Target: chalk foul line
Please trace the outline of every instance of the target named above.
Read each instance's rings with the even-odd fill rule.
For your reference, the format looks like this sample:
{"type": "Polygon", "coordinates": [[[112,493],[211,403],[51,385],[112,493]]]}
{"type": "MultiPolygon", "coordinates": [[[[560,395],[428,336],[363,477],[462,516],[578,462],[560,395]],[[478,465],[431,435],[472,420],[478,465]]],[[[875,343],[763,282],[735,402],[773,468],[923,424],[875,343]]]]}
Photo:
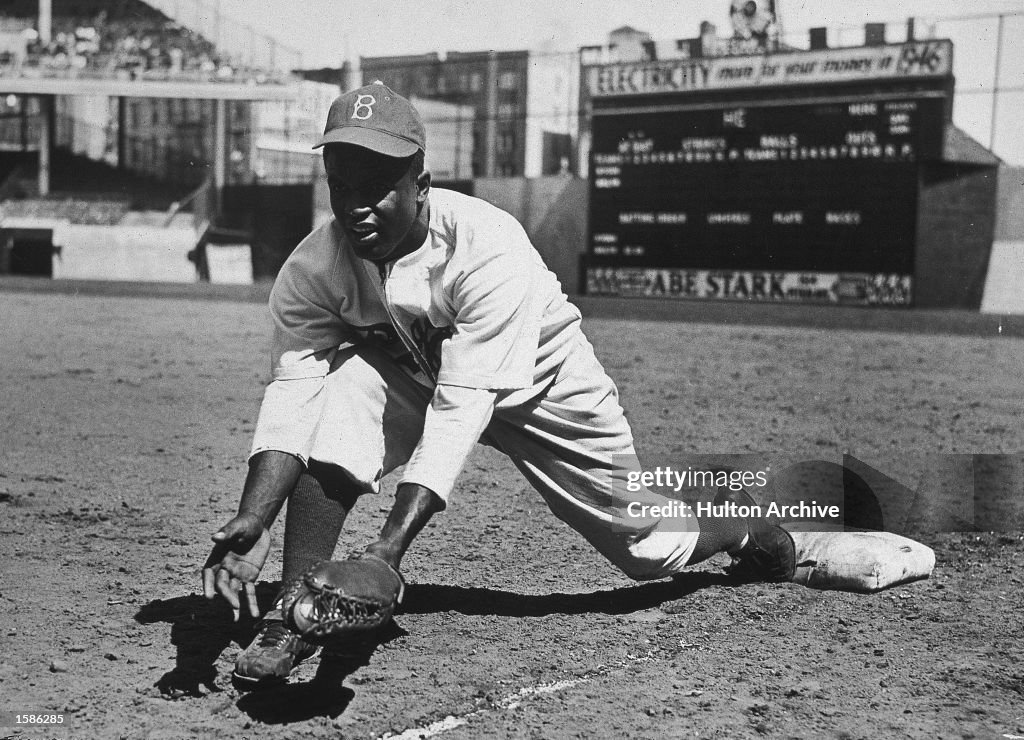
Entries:
{"type": "Polygon", "coordinates": [[[603,665],[579,677],[538,684],[522,688],[482,707],[459,715],[449,715],[442,719],[421,727],[415,727],[407,729],[398,734],[386,733],[377,740],[425,740],[466,724],[473,719],[495,711],[510,710],[519,706],[523,701],[535,696],[554,693],[575,687],[611,673],[622,670],[631,665],[655,660],[651,652],[643,655],[627,655],[627,659],[608,665],[603,665]]]}

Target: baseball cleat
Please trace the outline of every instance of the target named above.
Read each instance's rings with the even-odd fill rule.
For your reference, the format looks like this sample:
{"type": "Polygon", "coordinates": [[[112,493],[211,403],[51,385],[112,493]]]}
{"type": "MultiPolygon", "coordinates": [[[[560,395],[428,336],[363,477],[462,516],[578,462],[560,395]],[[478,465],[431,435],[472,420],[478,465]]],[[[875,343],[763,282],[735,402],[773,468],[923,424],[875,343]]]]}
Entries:
{"type": "MultiPolygon", "coordinates": [[[[745,581],[790,582],[794,578],[796,570],[796,549],[792,536],[782,527],[771,524],[759,517],[749,517],[747,521],[748,535],[746,545],[732,554],[733,562],[726,570],[729,575],[745,581]]],[[[722,488],[713,500],[716,505],[733,503],[739,506],[757,506],[755,502],[746,491],[733,491],[722,488]]]]}
{"type": "Polygon", "coordinates": [[[316,647],[306,642],[300,637],[288,630],[284,623],[279,611],[271,611],[260,624],[258,633],[250,645],[238,656],[232,676],[240,685],[252,688],[260,685],[284,681],[298,664],[310,657],[316,652],[316,647]]]}

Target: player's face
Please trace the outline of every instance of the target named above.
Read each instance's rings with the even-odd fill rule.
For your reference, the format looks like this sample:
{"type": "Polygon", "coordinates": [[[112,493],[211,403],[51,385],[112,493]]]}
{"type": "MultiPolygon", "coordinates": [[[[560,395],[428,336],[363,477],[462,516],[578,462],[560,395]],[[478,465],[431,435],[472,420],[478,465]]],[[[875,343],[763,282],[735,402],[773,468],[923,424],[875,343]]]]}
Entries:
{"type": "Polygon", "coordinates": [[[394,259],[419,247],[426,236],[426,212],[422,207],[429,187],[429,175],[413,176],[409,170],[409,160],[387,157],[357,146],[347,145],[330,145],[325,148],[324,157],[332,210],[355,253],[363,259],[378,261],[394,259]]]}

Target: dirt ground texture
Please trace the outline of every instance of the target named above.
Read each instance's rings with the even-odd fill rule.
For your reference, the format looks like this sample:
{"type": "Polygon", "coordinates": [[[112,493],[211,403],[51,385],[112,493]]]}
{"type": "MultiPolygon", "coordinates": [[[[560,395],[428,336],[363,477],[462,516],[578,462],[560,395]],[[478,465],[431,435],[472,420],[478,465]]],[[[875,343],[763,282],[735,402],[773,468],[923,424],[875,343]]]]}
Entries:
{"type": "MultiPolygon", "coordinates": [[[[735,585],[723,576],[720,556],[675,582],[634,583],[614,570],[553,516],[515,470],[494,451],[479,447],[459,482],[452,506],[422,533],[406,561],[407,600],[385,642],[364,660],[348,665],[312,659],[283,687],[245,695],[230,684],[232,661],[251,636],[252,621],[233,624],[227,606],[201,598],[200,571],[212,532],[235,512],[258,405],[269,376],[267,312],[256,303],[0,292],[0,451],[0,712],[63,714],[64,724],[46,729],[0,727],[0,737],[96,738],[505,737],[847,737],[979,738],[1024,736],[1024,551],[1018,507],[1000,532],[921,534],[938,556],[933,578],[871,595],[817,591],[794,585],[735,585]]],[[[619,387],[643,458],[667,460],[683,452],[818,451],[889,460],[925,452],[1018,453],[1024,449],[1024,339],[590,319],[584,327],[619,387]]],[[[341,553],[370,542],[384,518],[390,491],[361,501],[338,545],[341,553]]],[[[281,572],[276,549],[259,590],[266,606],[281,572]]]]}

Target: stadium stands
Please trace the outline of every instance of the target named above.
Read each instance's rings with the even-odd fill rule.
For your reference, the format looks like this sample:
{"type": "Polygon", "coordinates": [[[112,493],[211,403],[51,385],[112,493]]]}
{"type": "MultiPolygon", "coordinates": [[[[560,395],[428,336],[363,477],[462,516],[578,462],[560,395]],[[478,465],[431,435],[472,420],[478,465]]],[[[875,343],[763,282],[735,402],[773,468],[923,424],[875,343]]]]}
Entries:
{"type": "Polygon", "coordinates": [[[0,49],[0,75],[55,77],[114,77],[128,79],[182,80],[235,82],[252,80],[261,83],[278,81],[272,71],[248,68],[219,53],[212,42],[139,0],[116,0],[85,2],[53,0],[51,41],[43,44],[37,26],[38,3],[21,0],[9,0],[0,20],[0,30],[6,38],[0,49]],[[15,48],[11,34],[21,34],[23,49],[15,48]]]}

